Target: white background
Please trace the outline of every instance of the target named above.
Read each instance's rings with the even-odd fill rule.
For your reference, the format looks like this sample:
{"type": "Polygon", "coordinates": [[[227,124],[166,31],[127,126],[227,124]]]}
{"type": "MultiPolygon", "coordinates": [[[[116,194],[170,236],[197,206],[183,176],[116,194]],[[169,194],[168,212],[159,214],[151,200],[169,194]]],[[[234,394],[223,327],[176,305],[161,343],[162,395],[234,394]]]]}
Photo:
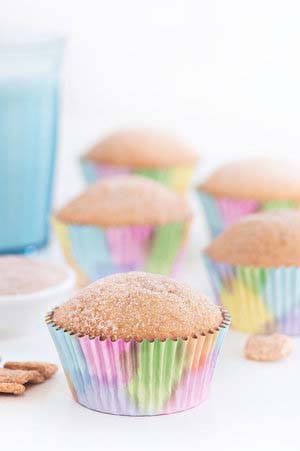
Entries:
{"type": "MultiPolygon", "coordinates": [[[[256,0],[249,2],[238,0],[84,0],[0,0],[0,33],[4,26],[56,29],[68,36],[64,70],[63,112],[55,205],[60,205],[83,187],[75,158],[92,142],[107,131],[122,126],[149,126],[163,128],[176,133],[197,149],[202,157],[203,172],[220,161],[236,156],[258,153],[298,155],[300,140],[300,55],[300,5],[298,1],[256,0]]],[[[241,356],[245,335],[230,332],[216,374],[211,398],[202,406],[186,413],[164,417],[131,419],[98,414],[76,405],[71,398],[61,370],[53,380],[29,390],[23,398],[0,398],[0,438],[3,448],[9,450],[83,449],[130,450],[224,449],[230,451],[253,450],[299,450],[300,353],[298,339],[296,351],[288,361],[271,364],[248,362],[241,356]]],[[[37,338],[27,337],[20,341],[0,341],[0,353],[4,359],[21,359],[25,357],[57,361],[56,354],[46,332],[37,338]]],[[[199,246],[194,248],[190,266],[186,269],[185,278],[205,292],[210,290],[204,273],[199,277],[199,246]]],[[[200,242],[204,242],[204,234],[200,232],[200,242]]]]}
{"type": "Polygon", "coordinates": [[[67,196],[65,188],[67,170],[70,179],[76,180],[76,171],[69,160],[70,152],[75,156],[106,131],[122,126],[151,125],[174,131],[197,148],[207,162],[214,156],[222,158],[254,152],[283,152],[298,153],[300,141],[300,92],[299,88],[300,72],[299,46],[300,42],[300,6],[298,0],[208,0],[0,0],[0,30],[8,26],[37,27],[57,30],[68,36],[64,75],[64,118],[61,137],[61,158],[64,162],[64,174],[59,173],[56,202],[61,203],[67,196]]]}

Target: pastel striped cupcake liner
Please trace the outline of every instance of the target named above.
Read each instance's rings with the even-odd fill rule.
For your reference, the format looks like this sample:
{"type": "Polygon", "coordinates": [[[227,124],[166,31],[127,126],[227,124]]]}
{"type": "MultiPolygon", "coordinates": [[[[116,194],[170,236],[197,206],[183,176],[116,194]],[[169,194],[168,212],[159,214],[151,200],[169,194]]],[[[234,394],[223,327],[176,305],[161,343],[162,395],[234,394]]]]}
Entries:
{"type": "Polygon", "coordinates": [[[240,331],[250,333],[270,333],[276,331],[292,335],[300,335],[300,267],[260,268],[237,266],[212,261],[207,255],[203,257],[210,277],[217,301],[228,310],[232,318],[232,327],[240,331]]]}
{"type": "Polygon", "coordinates": [[[222,309],[223,321],[218,328],[202,335],[174,340],[168,339],[164,341],[156,340],[152,341],[144,340],[140,342],[134,340],[126,341],[119,339],[115,341],[108,339],[102,340],[97,337],[81,336],[60,328],[53,322],[53,311],[47,315],[46,322],[63,366],[67,381],[75,401],[90,409],[112,414],[137,416],[146,415],[157,415],[173,413],[191,408],[203,402],[207,397],[218,357],[222,344],[230,323],[230,317],[226,311],[222,309]]]}
{"type": "Polygon", "coordinates": [[[143,226],[127,226],[102,228],[94,226],[86,226],[66,224],[54,219],[53,224],[65,256],[66,260],[77,273],[79,285],[84,285],[107,275],[115,273],[139,270],[161,274],[175,276],[180,271],[184,258],[188,234],[190,227],[190,221],[172,223],[158,226],[147,225],[143,226]]]}
{"type": "Polygon", "coordinates": [[[82,158],[80,161],[82,172],[87,183],[90,184],[107,177],[118,175],[136,174],[144,176],[158,181],[172,189],[180,193],[185,193],[190,185],[193,174],[196,168],[196,165],[180,166],[168,169],[137,169],[117,167],[118,166],[101,165],[90,162],[82,158]]]}
{"type": "Polygon", "coordinates": [[[240,199],[236,199],[217,197],[202,191],[198,191],[198,197],[203,208],[210,233],[212,238],[216,237],[232,224],[236,222],[244,216],[253,213],[261,211],[287,209],[300,209],[300,202],[288,201],[271,201],[260,203],[255,200],[240,199]]]}

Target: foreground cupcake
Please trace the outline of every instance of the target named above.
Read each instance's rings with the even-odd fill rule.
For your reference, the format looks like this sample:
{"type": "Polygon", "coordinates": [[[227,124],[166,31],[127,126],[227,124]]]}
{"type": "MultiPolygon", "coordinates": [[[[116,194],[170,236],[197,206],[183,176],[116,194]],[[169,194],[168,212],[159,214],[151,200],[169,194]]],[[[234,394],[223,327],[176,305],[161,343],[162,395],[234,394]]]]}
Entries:
{"type": "Polygon", "coordinates": [[[231,314],[233,327],[239,330],[252,333],[261,333],[277,331],[294,335],[300,335],[300,212],[289,210],[282,210],[277,212],[266,212],[250,215],[234,224],[210,244],[205,251],[205,259],[209,273],[219,301],[231,314]]]}
{"type": "Polygon", "coordinates": [[[143,177],[130,175],[114,177],[100,181],[93,185],[84,193],[72,201],[55,215],[54,224],[62,245],[67,260],[78,273],[80,280],[83,284],[109,274],[141,269],[149,271],[168,275],[178,270],[181,261],[190,223],[191,217],[186,201],[170,190],[155,181],[143,177]]]}
{"type": "Polygon", "coordinates": [[[171,413],[193,407],[206,399],[216,362],[230,320],[227,314],[204,297],[186,286],[166,277],[147,273],[133,272],[109,276],[98,281],[89,286],[63,305],[50,313],[47,317],[47,324],[61,359],[69,385],[75,400],[89,408],[104,412],[123,415],[151,415],[171,413]]]}
{"type": "Polygon", "coordinates": [[[49,309],[54,303],[59,304],[64,299],[71,294],[75,284],[75,277],[73,272],[69,269],[42,261],[18,256],[9,255],[5,256],[0,256],[0,336],[5,337],[26,334],[35,330],[43,323],[42,320],[45,309],[49,309]]]}
{"type": "Polygon", "coordinates": [[[300,167],[299,163],[285,159],[262,158],[256,157],[232,162],[219,168],[199,186],[199,196],[205,212],[208,225],[212,236],[215,237],[229,226],[244,216],[259,211],[285,209],[298,209],[300,205],[300,167]]]}
{"type": "Polygon", "coordinates": [[[111,134],[98,143],[83,156],[81,160],[81,164],[86,180],[90,183],[107,176],[133,173],[143,175],[159,181],[162,183],[179,192],[184,192],[188,187],[197,162],[197,155],[189,148],[184,144],[172,137],[163,133],[147,130],[126,130],[111,134]]]}

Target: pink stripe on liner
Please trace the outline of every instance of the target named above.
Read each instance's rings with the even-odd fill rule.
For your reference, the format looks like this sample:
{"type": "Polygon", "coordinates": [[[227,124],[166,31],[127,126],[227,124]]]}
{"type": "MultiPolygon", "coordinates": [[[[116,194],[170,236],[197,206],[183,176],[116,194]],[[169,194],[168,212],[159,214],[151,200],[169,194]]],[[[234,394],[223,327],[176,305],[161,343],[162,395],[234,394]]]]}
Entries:
{"type": "Polygon", "coordinates": [[[121,385],[125,384],[133,377],[132,368],[128,371],[124,371],[124,354],[132,353],[135,343],[134,341],[125,342],[124,340],[119,340],[113,342],[109,339],[100,342],[99,336],[92,340],[87,336],[79,338],[80,344],[89,368],[89,372],[91,376],[97,376],[99,381],[107,386],[117,381],[122,376],[121,381],[121,385]]]}
{"type": "Polygon", "coordinates": [[[235,200],[224,198],[218,199],[216,201],[223,219],[224,223],[226,227],[234,223],[244,216],[253,213],[259,209],[261,205],[257,201],[253,200],[235,200]]]}
{"type": "Polygon", "coordinates": [[[126,175],[131,173],[133,171],[129,168],[125,168],[113,166],[105,165],[95,165],[96,173],[97,177],[107,177],[119,175],[126,175]]]}
{"type": "Polygon", "coordinates": [[[116,265],[133,265],[137,267],[141,267],[145,264],[147,256],[147,243],[155,228],[154,226],[129,226],[127,227],[111,227],[107,229],[106,234],[110,249],[112,261],[116,265]]]}

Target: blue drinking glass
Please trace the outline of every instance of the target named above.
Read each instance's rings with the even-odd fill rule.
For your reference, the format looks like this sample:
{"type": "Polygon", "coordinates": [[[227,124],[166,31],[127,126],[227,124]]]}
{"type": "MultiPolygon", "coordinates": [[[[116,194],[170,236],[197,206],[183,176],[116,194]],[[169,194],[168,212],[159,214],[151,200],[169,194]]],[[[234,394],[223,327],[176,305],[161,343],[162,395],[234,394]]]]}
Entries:
{"type": "Polygon", "coordinates": [[[59,37],[34,37],[20,34],[17,40],[0,35],[0,254],[9,253],[26,253],[43,247],[48,243],[49,222],[57,141],[57,130],[59,103],[60,65],[62,59],[64,40],[59,37]]]}

